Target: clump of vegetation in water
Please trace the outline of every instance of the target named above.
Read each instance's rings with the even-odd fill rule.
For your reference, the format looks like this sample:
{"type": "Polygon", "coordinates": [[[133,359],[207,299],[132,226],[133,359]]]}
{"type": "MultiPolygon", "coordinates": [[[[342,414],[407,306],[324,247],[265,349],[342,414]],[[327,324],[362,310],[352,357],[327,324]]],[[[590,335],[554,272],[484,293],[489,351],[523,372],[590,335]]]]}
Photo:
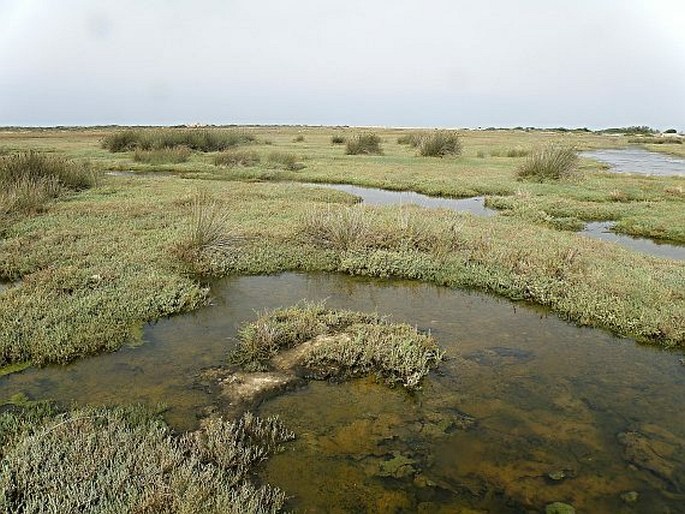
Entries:
{"type": "Polygon", "coordinates": [[[295,306],[266,312],[255,321],[244,326],[239,333],[239,344],[230,357],[230,362],[250,371],[269,370],[269,361],[280,352],[294,347],[320,336],[341,336],[321,339],[306,354],[302,364],[319,378],[362,375],[376,373],[392,383],[400,384],[408,388],[416,388],[423,377],[442,360],[443,355],[430,335],[422,334],[407,324],[392,324],[386,319],[375,314],[329,309],[322,303],[305,303],[295,306]]]}
{"type": "Polygon", "coordinates": [[[260,162],[260,156],[255,150],[233,149],[235,150],[226,150],[216,155],[214,159],[214,164],[218,166],[231,167],[248,167],[256,165],[260,162]]]}
{"type": "Polygon", "coordinates": [[[160,128],[158,129],[127,129],[111,133],[103,138],[101,142],[102,147],[113,152],[131,151],[136,149],[149,150],[184,146],[197,151],[210,152],[223,150],[243,144],[254,142],[256,137],[245,131],[230,129],[188,129],[160,128]]]}
{"type": "Polygon", "coordinates": [[[9,406],[0,415],[0,511],[25,513],[100,512],[274,513],[280,511],[287,497],[282,491],[269,485],[256,485],[251,482],[251,475],[258,464],[280,449],[282,444],[294,438],[294,434],[286,429],[278,418],[261,419],[248,413],[234,422],[212,417],[204,420],[198,431],[180,436],[174,434],[157,413],[140,407],[114,408],[84,408],[62,413],[46,403],[22,406],[9,406]]]}
{"type": "Polygon", "coordinates": [[[292,153],[279,151],[276,151],[269,153],[267,161],[270,166],[292,171],[303,169],[305,166],[300,160],[298,156],[292,153]]]}
{"type": "Polygon", "coordinates": [[[150,150],[136,149],[133,155],[133,161],[151,164],[180,163],[187,162],[191,154],[191,150],[185,146],[175,146],[177,147],[154,149],[150,150]]]}
{"type": "Polygon", "coordinates": [[[351,155],[382,155],[382,150],[380,145],[381,141],[380,137],[374,133],[358,133],[346,141],[346,154],[351,155]]]}
{"type": "Polygon", "coordinates": [[[74,191],[86,189],[96,185],[98,178],[97,174],[87,164],[56,156],[32,151],[0,157],[0,213],[24,212],[23,213],[40,211],[48,200],[58,197],[62,192],[70,190],[74,191]]]}
{"type": "Polygon", "coordinates": [[[555,144],[551,144],[532,152],[516,171],[519,178],[540,181],[565,179],[573,175],[577,168],[579,159],[575,150],[571,147],[555,144]]]}
{"type": "Polygon", "coordinates": [[[462,144],[457,131],[441,130],[436,130],[432,132],[425,134],[419,139],[417,147],[419,155],[425,157],[434,157],[457,156],[461,154],[462,150],[462,144]]]}

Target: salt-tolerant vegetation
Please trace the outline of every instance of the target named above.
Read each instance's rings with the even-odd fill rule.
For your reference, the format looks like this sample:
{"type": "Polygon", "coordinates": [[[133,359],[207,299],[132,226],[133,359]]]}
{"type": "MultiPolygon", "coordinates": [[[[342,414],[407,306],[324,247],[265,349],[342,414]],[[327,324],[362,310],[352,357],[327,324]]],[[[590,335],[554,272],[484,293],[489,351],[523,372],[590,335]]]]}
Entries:
{"type": "Polygon", "coordinates": [[[391,384],[398,383],[408,388],[416,388],[421,380],[442,358],[442,353],[433,339],[428,335],[419,333],[415,328],[405,324],[395,324],[377,315],[348,311],[338,311],[326,308],[324,304],[304,304],[263,313],[257,320],[248,324],[241,329],[239,336],[239,344],[229,357],[232,363],[251,371],[261,371],[269,368],[268,362],[280,352],[292,348],[317,337],[344,334],[344,337],[324,339],[305,356],[303,364],[313,373],[322,378],[344,375],[356,376],[375,373],[383,377],[391,384]]]}
{"type": "MultiPolygon", "coordinates": [[[[344,131],[345,148],[331,138],[335,128],[307,128],[305,141],[297,140],[300,129],[267,127],[249,129],[156,129],[4,132],[0,137],[0,147],[7,149],[0,159],[0,279],[9,282],[0,289],[0,367],[14,373],[31,366],[66,363],[140,342],[143,323],[202,307],[213,301],[208,278],[298,271],[409,279],[454,288],[476,289],[543,307],[574,323],[598,327],[647,343],[670,348],[685,347],[685,268],[682,262],[636,253],[609,243],[585,239],[574,233],[590,221],[614,221],[619,232],[685,244],[685,183],[682,177],[651,177],[612,173],[569,149],[624,148],[632,136],[573,131],[456,131],[459,153],[436,153],[450,158],[423,158],[419,150],[423,132],[382,129],[365,139],[344,131]],[[449,197],[483,196],[500,214],[488,218],[411,206],[360,206],[350,194],[296,183],[346,183],[449,197]]],[[[41,511],[30,491],[47,491],[52,512],[102,507],[102,511],[157,511],[162,497],[177,511],[272,512],[282,505],[284,494],[249,479],[254,465],[292,435],[270,420],[207,418],[196,432],[176,435],[155,415],[125,406],[107,409],[76,406],[66,413],[51,408],[4,406],[0,416],[2,505],[9,511],[41,511]],[[245,440],[260,447],[257,460],[240,460],[245,440]],[[276,434],[264,447],[250,434],[276,434]],[[76,488],[88,476],[87,488],[76,488]]],[[[435,340],[410,325],[390,323],[380,315],[333,310],[316,303],[268,312],[244,328],[232,363],[250,369],[269,369],[272,358],[314,338],[333,336],[310,350],[302,363],[316,379],[372,375],[411,389],[420,384],[442,357],[435,340]]],[[[684,145],[656,144],[656,149],[678,155],[684,145]]]]}
{"type": "Polygon", "coordinates": [[[214,417],[204,420],[199,430],[181,436],[175,435],[157,413],[141,407],[103,408],[85,408],[62,412],[47,404],[13,406],[0,414],[0,509],[4,512],[21,512],[27,514],[77,512],[113,512],[271,513],[280,511],[286,499],[285,493],[268,485],[257,485],[250,482],[254,467],[294,437],[276,418],[262,419],[249,414],[233,421],[214,417]]]}

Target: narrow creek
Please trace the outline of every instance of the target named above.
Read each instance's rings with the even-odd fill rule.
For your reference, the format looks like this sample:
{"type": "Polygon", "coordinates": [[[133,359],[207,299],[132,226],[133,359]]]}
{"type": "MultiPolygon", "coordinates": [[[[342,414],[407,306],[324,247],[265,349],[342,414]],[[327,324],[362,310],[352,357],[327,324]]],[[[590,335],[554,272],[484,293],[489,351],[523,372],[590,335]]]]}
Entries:
{"type": "Polygon", "coordinates": [[[326,299],[330,307],[379,312],[431,332],[450,358],[427,379],[422,390],[412,395],[363,379],[341,384],[318,382],[263,403],[261,414],[279,414],[299,438],[266,464],[261,477],[292,494],[290,507],[302,512],[455,512],[461,509],[503,513],[542,511],[551,501],[571,504],[580,512],[681,512],[685,501],[685,367],[681,363],[682,355],[639,345],[599,330],[576,327],[540,309],[480,294],[403,281],[384,281],[335,275],[285,273],[277,276],[231,277],[213,285],[214,304],[197,312],[165,319],[145,327],[142,345],[60,367],[33,369],[0,378],[0,399],[21,393],[35,399],[52,398],[64,402],[110,404],[138,402],[167,404],[167,420],[178,430],[193,428],[202,414],[217,401],[197,383],[201,369],[223,363],[241,323],[254,319],[256,311],[308,300],[326,299]]]}
{"type": "MultiPolygon", "coordinates": [[[[308,183],[307,186],[329,188],[345,192],[361,198],[363,202],[372,205],[397,205],[414,204],[430,208],[443,208],[450,209],[460,212],[468,212],[476,216],[484,216],[488,217],[496,215],[497,211],[493,209],[485,207],[483,197],[474,197],[462,199],[440,198],[428,196],[412,192],[398,192],[374,188],[337,184],[314,184],[308,183]]],[[[611,231],[615,222],[593,222],[587,224],[583,230],[577,233],[583,236],[606,241],[614,243],[635,251],[655,256],[679,260],[685,260],[685,246],[680,246],[664,243],[660,243],[644,238],[639,238],[618,234],[611,231]]]]}

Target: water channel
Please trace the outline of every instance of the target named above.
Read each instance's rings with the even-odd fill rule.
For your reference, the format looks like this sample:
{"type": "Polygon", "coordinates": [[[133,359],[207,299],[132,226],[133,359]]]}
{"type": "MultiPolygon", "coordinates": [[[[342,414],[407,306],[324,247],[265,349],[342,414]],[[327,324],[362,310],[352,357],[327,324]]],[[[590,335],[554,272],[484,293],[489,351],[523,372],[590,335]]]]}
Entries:
{"type": "Polygon", "coordinates": [[[304,299],[326,299],[330,307],[379,312],[431,332],[450,358],[425,381],[423,389],[414,395],[363,379],[344,384],[316,383],[263,403],[261,414],[279,414],[299,438],[266,464],[261,477],[292,494],[290,507],[301,512],[459,512],[463,509],[495,513],[542,512],[548,503],[559,501],[571,504],[580,512],[682,512],[685,501],[685,367],[680,362],[682,355],[639,345],[599,330],[576,327],[541,309],[480,294],[403,281],[384,281],[333,275],[287,273],[275,276],[231,277],[213,285],[213,305],[196,312],[165,319],[145,327],[142,345],[63,366],[34,369],[0,378],[0,399],[19,393],[35,398],[52,398],[67,403],[125,404],[131,402],[166,403],[168,421],[179,430],[190,429],[218,400],[202,388],[198,377],[203,368],[220,365],[235,341],[236,329],[263,309],[292,304],[304,299]],[[635,504],[620,498],[628,492],[638,492],[635,504]]]}
{"type": "Polygon", "coordinates": [[[685,176],[685,159],[672,156],[662,153],[649,151],[638,147],[632,147],[623,149],[604,149],[580,152],[579,156],[596,160],[609,165],[611,171],[621,173],[635,173],[662,176],[685,176]]]}
{"type": "MultiPolygon", "coordinates": [[[[485,207],[483,197],[477,197],[457,199],[432,197],[412,192],[399,192],[351,185],[333,184],[305,184],[311,187],[323,187],[345,192],[361,198],[363,202],[372,205],[399,205],[414,204],[430,208],[445,208],[461,212],[467,212],[473,215],[490,217],[496,215],[496,210],[485,207]]],[[[685,246],[681,246],[664,243],[660,243],[644,238],[637,238],[612,232],[613,222],[593,222],[587,224],[585,228],[578,233],[581,235],[614,243],[638,252],[660,257],[679,260],[685,260],[685,246]]]]}

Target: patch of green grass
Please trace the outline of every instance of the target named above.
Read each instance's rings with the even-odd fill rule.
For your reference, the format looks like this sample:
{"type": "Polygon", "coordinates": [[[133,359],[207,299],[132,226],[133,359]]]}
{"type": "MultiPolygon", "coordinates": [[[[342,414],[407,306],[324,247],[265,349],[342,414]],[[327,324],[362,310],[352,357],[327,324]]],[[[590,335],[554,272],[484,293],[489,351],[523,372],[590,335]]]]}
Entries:
{"type": "Polygon", "coordinates": [[[233,150],[226,150],[216,155],[214,159],[214,164],[218,166],[233,167],[248,167],[258,165],[261,159],[258,153],[254,150],[237,149],[233,150]]]}
{"type": "Polygon", "coordinates": [[[683,144],[682,138],[676,137],[639,137],[629,139],[629,143],[644,144],[655,144],[659,145],[664,144],[683,144]]]}
{"type": "Polygon", "coordinates": [[[133,154],[133,161],[152,164],[180,163],[188,161],[192,151],[187,147],[183,146],[176,146],[176,147],[148,150],[136,149],[133,154]]]}
{"type": "Polygon", "coordinates": [[[323,303],[305,303],[291,307],[267,311],[255,321],[244,326],[239,333],[239,344],[230,357],[232,363],[251,371],[268,369],[268,361],[283,350],[291,348],[319,336],[342,335],[344,336],[324,339],[306,355],[305,366],[319,378],[366,375],[375,373],[386,378],[391,384],[400,384],[408,388],[416,388],[424,376],[441,361],[443,354],[429,335],[421,334],[413,327],[403,324],[393,324],[375,314],[327,309],[323,303]]]}
{"type": "Polygon", "coordinates": [[[380,155],[383,153],[380,145],[381,141],[380,137],[374,133],[357,133],[346,141],[346,154],[351,155],[380,155]]]}
{"type": "Polygon", "coordinates": [[[277,418],[262,419],[249,414],[233,422],[211,417],[204,421],[200,430],[183,436],[174,435],[158,414],[140,407],[114,408],[85,408],[61,413],[47,404],[7,408],[0,415],[0,439],[3,443],[0,453],[0,508],[3,512],[44,513],[79,512],[178,512],[217,513],[233,512],[270,513],[281,512],[286,495],[276,487],[252,484],[252,474],[258,464],[280,449],[281,445],[294,437],[277,418]]]}
{"type": "Polygon", "coordinates": [[[508,149],[498,149],[492,150],[491,155],[494,157],[502,157],[515,158],[526,157],[531,154],[530,150],[521,148],[510,148],[508,149]]]}
{"type": "Polygon", "coordinates": [[[576,171],[578,164],[578,157],[575,149],[565,146],[549,145],[535,151],[527,157],[517,170],[517,175],[519,178],[538,181],[567,179],[576,171]]]}

